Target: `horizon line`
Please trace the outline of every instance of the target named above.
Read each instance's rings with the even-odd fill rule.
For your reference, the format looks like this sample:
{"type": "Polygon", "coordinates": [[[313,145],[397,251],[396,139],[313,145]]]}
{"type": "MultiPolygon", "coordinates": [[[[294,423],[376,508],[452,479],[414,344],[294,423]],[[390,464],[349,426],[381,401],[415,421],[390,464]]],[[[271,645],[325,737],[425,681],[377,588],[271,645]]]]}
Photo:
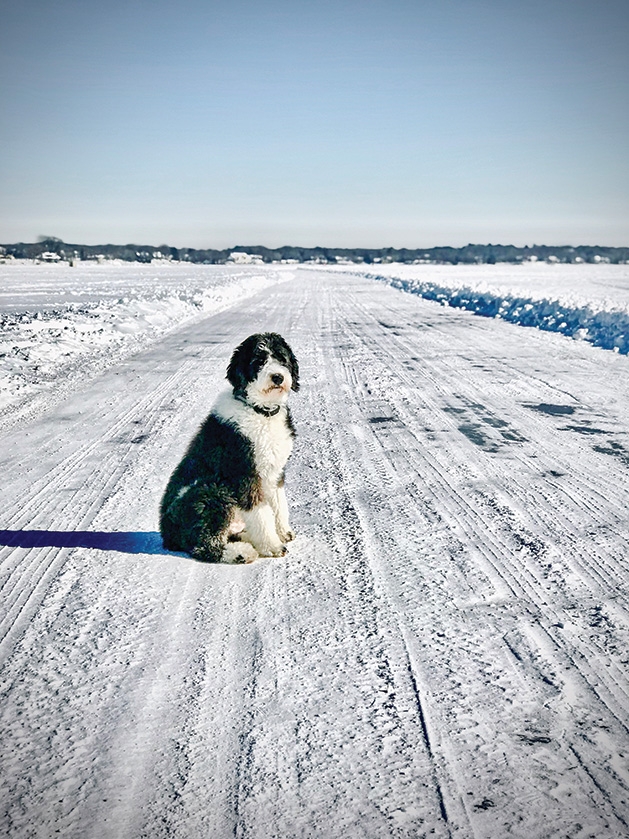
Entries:
{"type": "Polygon", "coordinates": [[[447,244],[427,246],[396,246],[392,245],[372,246],[348,246],[314,245],[314,246],[287,244],[275,247],[261,244],[237,244],[224,247],[204,246],[200,247],[190,246],[179,246],[162,243],[158,245],[140,244],[133,242],[118,243],[112,242],[101,242],[93,244],[74,242],[69,242],[54,236],[44,238],[39,236],[37,241],[29,242],[24,241],[5,243],[0,243],[0,247],[14,247],[19,245],[32,246],[43,245],[49,243],[79,247],[95,248],[100,247],[145,247],[157,250],[164,248],[193,251],[231,251],[248,248],[258,248],[270,251],[278,251],[288,248],[307,250],[383,251],[388,250],[427,251],[445,249],[460,250],[471,247],[481,247],[512,248],[520,250],[525,250],[535,248],[555,248],[559,249],[594,248],[617,250],[629,248],[629,244],[623,245],[608,245],[584,243],[580,244],[565,243],[560,245],[552,245],[540,243],[520,245],[486,242],[470,242],[464,245],[453,245],[447,244]]]}

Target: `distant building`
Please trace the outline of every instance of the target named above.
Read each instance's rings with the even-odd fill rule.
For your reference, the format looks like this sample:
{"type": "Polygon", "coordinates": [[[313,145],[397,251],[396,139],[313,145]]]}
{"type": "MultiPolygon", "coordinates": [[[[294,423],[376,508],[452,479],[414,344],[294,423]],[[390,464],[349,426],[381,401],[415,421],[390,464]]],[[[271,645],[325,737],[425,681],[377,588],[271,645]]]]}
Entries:
{"type": "Polygon", "coordinates": [[[264,261],[262,257],[256,254],[251,254],[244,252],[231,252],[226,261],[227,263],[236,264],[263,264],[264,261]]]}

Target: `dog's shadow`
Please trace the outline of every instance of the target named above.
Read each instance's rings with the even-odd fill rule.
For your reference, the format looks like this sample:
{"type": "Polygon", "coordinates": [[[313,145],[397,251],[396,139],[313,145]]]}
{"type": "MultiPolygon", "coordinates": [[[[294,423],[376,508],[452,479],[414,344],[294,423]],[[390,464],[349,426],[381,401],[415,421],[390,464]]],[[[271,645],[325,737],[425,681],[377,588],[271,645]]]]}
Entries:
{"type": "Polygon", "coordinates": [[[172,555],[174,553],[164,549],[160,532],[118,532],[27,530],[0,530],[0,546],[27,548],[57,547],[62,548],[89,548],[133,554],[172,555]]]}

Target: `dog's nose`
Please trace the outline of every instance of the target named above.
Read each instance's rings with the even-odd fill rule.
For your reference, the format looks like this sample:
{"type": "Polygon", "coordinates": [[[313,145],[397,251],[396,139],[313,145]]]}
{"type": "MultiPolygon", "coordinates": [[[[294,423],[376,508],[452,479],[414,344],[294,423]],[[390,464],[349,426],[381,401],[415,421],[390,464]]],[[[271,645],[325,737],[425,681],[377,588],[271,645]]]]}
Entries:
{"type": "Polygon", "coordinates": [[[271,378],[272,382],[276,385],[281,385],[284,380],[284,376],[282,374],[276,373],[271,376],[271,378]]]}

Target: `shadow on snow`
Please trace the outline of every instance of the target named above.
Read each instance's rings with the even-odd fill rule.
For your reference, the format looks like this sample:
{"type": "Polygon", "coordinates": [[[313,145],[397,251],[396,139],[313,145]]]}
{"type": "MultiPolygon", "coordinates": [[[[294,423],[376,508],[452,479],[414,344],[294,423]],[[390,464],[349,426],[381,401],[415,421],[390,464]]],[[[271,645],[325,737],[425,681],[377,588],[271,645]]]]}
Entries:
{"type": "Polygon", "coordinates": [[[78,547],[122,552],[132,554],[155,554],[170,555],[171,553],[164,548],[161,536],[158,532],[119,532],[63,531],[35,530],[0,530],[0,546],[28,548],[41,547],[73,548],[78,547]]]}

